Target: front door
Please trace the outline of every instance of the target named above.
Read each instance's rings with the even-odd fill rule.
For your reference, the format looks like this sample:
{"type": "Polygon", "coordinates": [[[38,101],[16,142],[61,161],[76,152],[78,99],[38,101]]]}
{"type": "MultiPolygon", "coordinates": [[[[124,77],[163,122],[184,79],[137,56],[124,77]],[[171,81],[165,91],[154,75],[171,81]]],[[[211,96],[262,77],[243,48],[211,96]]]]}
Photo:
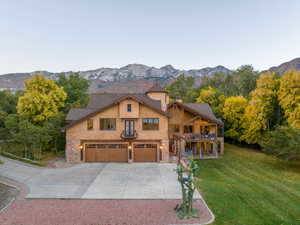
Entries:
{"type": "Polygon", "coordinates": [[[133,120],[125,120],[125,135],[128,136],[134,136],[135,126],[135,121],[133,120]]]}

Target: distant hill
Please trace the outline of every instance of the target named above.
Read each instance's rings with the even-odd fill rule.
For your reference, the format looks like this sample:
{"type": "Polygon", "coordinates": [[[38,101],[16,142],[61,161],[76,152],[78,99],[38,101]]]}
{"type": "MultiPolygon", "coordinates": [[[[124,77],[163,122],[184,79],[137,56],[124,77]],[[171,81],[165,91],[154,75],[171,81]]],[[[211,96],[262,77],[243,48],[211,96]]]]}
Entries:
{"type": "MultiPolygon", "coordinates": [[[[105,68],[105,67],[93,70],[83,71],[79,71],[80,75],[90,81],[90,88],[89,92],[93,93],[96,92],[112,92],[116,93],[133,92],[143,92],[149,88],[154,82],[158,82],[164,85],[172,83],[180,73],[184,73],[195,78],[195,85],[200,85],[202,76],[210,76],[217,72],[225,73],[226,74],[231,72],[231,70],[221,65],[214,67],[207,67],[199,69],[181,70],[175,68],[171,65],[167,65],[160,68],[152,67],[141,64],[130,64],[120,68],[105,68]]],[[[24,80],[30,77],[35,73],[40,73],[51,79],[57,80],[59,73],[55,73],[46,71],[36,71],[29,73],[16,73],[0,75],[0,90],[8,88],[15,90],[24,89],[24,80]]],[[[281,74],[290,69],[295,69],[300,70],[300,58],[296,58],[292,60],[270,68],[267,71],[277,72],[281,74]]],[[[72,71],[63,72],[68,75],[73,72],[72,71]]]]}
{"type": "Polygon", "coordinates": [[[296,58],[292,60],[281,64],[278,66],[274,66],[268,69],[270,70],[267,70],[273,72],[277,72],[281,74],[282,74],[289,70],[289,69],[293,69],[300,70],[300,58],[296,58]]]}
{"type": "MultiPolygon", "coordinates": [[[[184,72],[187,76],[192,76],[196,78],[200,78],[203,76],[209,76],[217,72],[228,73],[232,71],[223,66],[209,67],[200,69],[182,70],[176,69],[171,65],[167,65],[160,68],[152,67],[140,64],[130,64],[120,68],[102,68],[86,71],[79,71],[80,75],[91,82],[90,92],[108,92],[114,89],[119,92],[130,87],[138,85],[134,82],[138,82],[139,87],[136,87],[136,91],[141,92],[154,82],[159,82],[164,85],[174,81],[179,74],[184,72]]],[[[35,73],[40,73],[51,79],[57,79],[59,74],[46,71],[37,71],[29,73],[23,73],[5,74],[0,76],[0,89],[9,88],[15,90],[24,88],[23,81],[31,76],[35,73]]],[[[68,75],[72,72],[70,71],[64,73],[68,75]]]]}

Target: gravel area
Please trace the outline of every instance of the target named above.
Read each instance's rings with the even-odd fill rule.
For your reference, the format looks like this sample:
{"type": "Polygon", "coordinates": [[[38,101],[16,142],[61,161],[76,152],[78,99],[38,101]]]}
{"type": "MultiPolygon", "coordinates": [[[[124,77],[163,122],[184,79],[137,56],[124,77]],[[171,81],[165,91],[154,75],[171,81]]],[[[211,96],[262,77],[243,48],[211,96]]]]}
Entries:
{"type": "Polygon", "coordinates": [[[199,224],[206,223],[212,219],[212,216],[202,200],[196,200],[194,207],[198,208],[201,213],[201,217],[187,220],[181,220],[177,218],[174,211],[174,208],[181,200],[59,200],[41,199],[39,200],[16,200],[0,214],[0,224],[3,225],[156,225],[179,224],[199,224]]]}

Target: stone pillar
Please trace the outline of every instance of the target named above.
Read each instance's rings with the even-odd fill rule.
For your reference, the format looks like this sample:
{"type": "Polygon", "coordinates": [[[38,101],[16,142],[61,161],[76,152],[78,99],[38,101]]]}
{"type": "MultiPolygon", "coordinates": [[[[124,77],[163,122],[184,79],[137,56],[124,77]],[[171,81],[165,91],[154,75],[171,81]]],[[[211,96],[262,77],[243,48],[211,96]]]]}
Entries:
{"type": "Polygon", "coordinates": [[[80,163],[81,161],[81,151],[79,149],[80,143],[81,145],[80,140],[66,140],[66,148],[65,153],[66,161],[69,163],[80,163]]]}
{"type": "Polygon", "coordinates": [[[169,162],[169,141],[167,138],[166,140],[162,140],[161,143],[161,144],[163,148],[161,150],[162,157],[161,162],[169,162]]]}
{"type": "Polygon", "coordinates": [[[225,138],[221,137],[217,139],[220,141],[220,146],[221,150],[220,148],[220,154],[223,155],[224,153],[224,139],[225,138]]]}

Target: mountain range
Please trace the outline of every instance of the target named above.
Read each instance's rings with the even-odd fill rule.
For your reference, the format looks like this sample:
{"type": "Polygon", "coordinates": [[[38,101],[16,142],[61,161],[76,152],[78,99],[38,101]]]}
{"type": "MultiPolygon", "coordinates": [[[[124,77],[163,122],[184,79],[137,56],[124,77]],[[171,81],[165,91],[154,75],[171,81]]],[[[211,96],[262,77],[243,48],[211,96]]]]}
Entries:
{"type": "MultiPolygon", "coordinates": [[[[90,92],[143,92],[155,82],[159,82],[163,85],[173,82],[180,73],[185,73],[186,75],[194,77],[196,85],[199,85],[203,76],[210,76],[215,73],[219,72],[227,74],[231,72],[231,70],[221,65],[214,67],[207,67],[199,69],[181,70],[175,68],[171,65],[168,65],[158,68],[140,64],[130,64],[120,68],[101,68],[93,70],[83,71],[78,71],[81,76],[89,80],[90,80],[90,92]]],[[[23,89],[24,87],[24,80],[32,76],[32,74],[37,73],[43,74],[48,78],[56,80],[60,73],[56,73],[45,71],[36,71],[29,73],[15,73],[0,75],[0,90],[7,88],[14,90],[23,89]]],[[[299,70],[300,70],[300,57],[271,68],[266,71],[268,71],[283,73],[289,69],[293,68],[299,70]]],[[[63,72],[67,75],[73,72],[71,71],[67,72],[63,72]]]]}

